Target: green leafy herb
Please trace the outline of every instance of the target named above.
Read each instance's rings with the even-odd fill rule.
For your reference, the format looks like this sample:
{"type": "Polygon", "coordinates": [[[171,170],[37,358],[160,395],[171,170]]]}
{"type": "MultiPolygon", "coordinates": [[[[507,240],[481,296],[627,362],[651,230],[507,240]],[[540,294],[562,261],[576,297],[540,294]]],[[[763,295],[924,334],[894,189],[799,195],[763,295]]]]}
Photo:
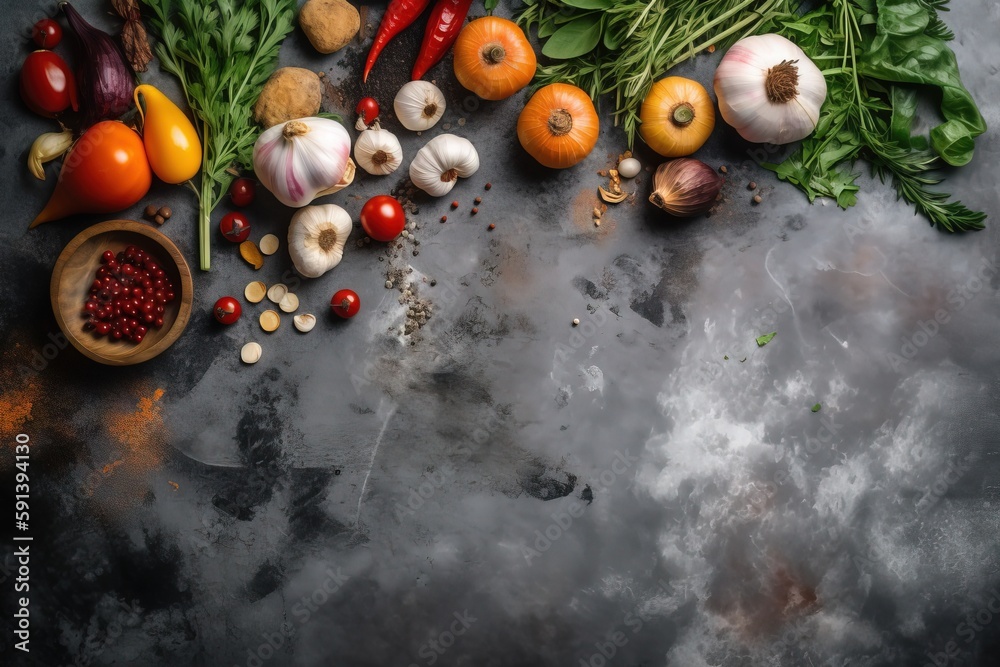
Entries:
{"type": "Polygon", "coordinates": [[[250,166],[252,149],[259,132],[252,115],[252,109],[264,84],[275,68],[280,44],[293,27],[297,4],[296,0],[142,0],[154,12],[150,24],[159,40],[156,50],[162,69],[179,78],[188,104],[194,113],[204,152],[200,188],[193,188],[200,199],[199,228],[201,269],[208,270],[210,265],[211,212],[224,196],[233,178],[233,166],[250,166]]]}
{"type": "Polygon", "coordinates": [[[493,10],[498,6],[499,0],[485,0],[484,5],[487,14],[492,14],[493,10]]]}
{"type": "Polygon", "coordinates": [[[947,0],[832,0],[803,16],[779,21],[778,31],[799,45],[823,70],[829,91],[814,134],[781,163],[762,165],[804,191],[812,202],[818,195],[833,198],[843,209],[856,204],[857,175],[851,167],[858,159],[866,159],[882,182],[891,179],[899,195],[940,228],[949,232],[981,229],[986,216],[950,199],[949,194],[928,189],[942,181],[932,173],[944,163],[956,166],[967,164],[972,158],[975,138],[987,128],[969,92],[962,86],[955,57],[944,41],[953,37],[936,13],[946,8],[947,0]],[[918,88],[938,88],[943,123],[930,130],[929,137],[911,134],[917,106],[918,88]]]}
{"type": "Polygon", "coordinates": [[[595,101],[604,94],[614,96],[616,124],[623,124],[630,148],[634,143],[640,107],[653,82],[672,68],[713,46],[721,48],[743,37],[773,28],[777,18],[788,18],[801,0],[542,0],[525,0],[517,20],[527,30],[535,28],[540,39],[545,40],[542,50],[543,55],[562,62],[539,67],[535,82],[541,85],[557,82],[567,82],[583,88],[595,101]]]}
{"type": "Polygon", "coordinates": [[[773,332],[760,336],[755,339],[758,347],[762,347],[768,343],[776,336],[776,332],[773,332]]]}
{"type": "Polygon", "coordinates": [[[811,412],[815,413],[821,410],[821,403],[817,403],[812,406],[811,411],[811,412]]]}

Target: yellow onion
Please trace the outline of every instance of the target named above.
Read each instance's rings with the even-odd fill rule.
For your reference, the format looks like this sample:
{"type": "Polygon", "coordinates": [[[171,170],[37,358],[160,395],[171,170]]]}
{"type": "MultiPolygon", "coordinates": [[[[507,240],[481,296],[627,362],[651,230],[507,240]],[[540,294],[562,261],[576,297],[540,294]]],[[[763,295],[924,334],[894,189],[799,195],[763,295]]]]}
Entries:
{"type": "Polygon", "coordinates": [[[709,165],[692,158],[680,158],[660,164],[653,177],[654,189],[648,200],[652,203],[675,217],[691,217],[707,211],[713,205],[725,181],[709,165]]]}

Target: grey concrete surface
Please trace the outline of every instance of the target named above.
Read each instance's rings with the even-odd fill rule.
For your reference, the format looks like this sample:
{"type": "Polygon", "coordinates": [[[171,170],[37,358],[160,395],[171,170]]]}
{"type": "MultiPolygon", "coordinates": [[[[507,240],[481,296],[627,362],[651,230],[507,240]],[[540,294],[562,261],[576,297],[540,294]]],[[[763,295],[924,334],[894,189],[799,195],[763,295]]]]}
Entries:
{"type": "MultiPolygon", "coordinates": [[[[990,0],[962,0],[947,15],[961,69],[989,124],[970,166],[948,174],[947,189],[990,217],[983,232],[953,237],[934,231],[886,187],[864,177],[858,205],[848,212],[806,197],[756,165],[754,149],[720,124],[699,158],[729,168],[723,199],[710,217],[674,222],[646,203],[651,175],[635,180],[636,201],[612,208],[598,229],[589,216],[600,171],[626,146],[603,107],[600,145],[582,165],[559,173],[538,168],[520,147],[513,130],[525,93],[499,103],[478,102],[455,83],[447,60],[432,71],[450,106],[441,124],[419,137],[400,128],[390,106],[418,48],[419,28],[389,45],[364,90],[357,80],[367,45],[319,57],[298,30],[284,43],[280,62],[326,73],[325,108],[353,124],[353,107],[362,91],[376,95],[408,161],[429,137],[448,130],[472,139],[483,161],[480,171],[439,201],[414,195],[417,246],[355,245],[364,234],[357,222],[341,266],[318,280],[298,280],[283,249],[256,274],[218,234],[213,237],[212,271],[195,275],[194,317],[181,340],[163,356],[134,368],[106,368],[47,345],[58,331],[48,303],[48,275],[61,247],[100,215],[25,230],[55,181],[38,182],[23,168],[27,147],[53,124],[24,111],[15,90],[28,25],[55,3],[6,3],[0,22],[3,77],[0,312],[5,410],[31,403],[17,425],[32,438],[31,655],[15,652],[10,631],[0,637],[0,663],[20,665],[603,665],[738,666],[993,664],[1000,653],[998,394],[998,216],[1000,9],[990,0]],[[320,323],[306,336],[284,323],[273,335],[260,332],[254,305],[229,329],[211,322],[210,304],[255,279],[288,282],[320,323]],[[417,335],[402,334],[407,309],[386,277],[410,282],[433,315],[417,335]],[[342,286],[359,292],[363,311],[349,323],[326,316],[329,297],[342,286]],[[262,343],[265,357],[252,368],[239,363],[239,347],[249,339],[262,343]],[[758,182],[764,203],[750,205],[749,180],[758,182]],[[778,336],[760,349],[753,338],[771,330],[778,336]]],[[[184,188],[158,184],[126,217],[138,218],[145,203],[170,204],[175,216],[162,228],[197,265],[196,201],[184,188]]],[[[353,186],[326,199],[357,216],[366,198],[404,187],[403,171],[380,180],[361,173],[353,186]]],[[[249,213],[255,232],[284,234],[291,213],[263,190],[249,213]]],[[[12,623],[14,542],[3,539],[3,626],[12,623]]],[[[708,83],[720,54],[700,57],[679,72],[708,83]]],[[[80,0],[80,10],[105,29],[116,25],[103,2],[80,0]]],[[[178,100],[177,84],[154,66],[147,79],[178,100]]],[[[15,469],[5,453],[3,484],[12,490],[15,469]]]]}

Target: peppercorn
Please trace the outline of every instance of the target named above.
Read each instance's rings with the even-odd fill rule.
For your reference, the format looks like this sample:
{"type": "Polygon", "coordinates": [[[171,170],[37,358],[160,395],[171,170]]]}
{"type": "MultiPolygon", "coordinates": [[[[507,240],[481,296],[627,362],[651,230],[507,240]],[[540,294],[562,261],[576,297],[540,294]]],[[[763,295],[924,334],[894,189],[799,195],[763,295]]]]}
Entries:
{"type": "Polygon", "coordinates": [[[471,214],[475,216],[478,212],[478,208],[477,207],[473,207],[471,210],[471,214]]]}
{"type": "Polygon", "coordinates": [[[459,205],[459,202],[456,200],[451,203],[451,208],[453,209],[457,209],[459,205]]]}
{"type": "Polygon", "coordinates": [[[144,211],[145,217],[151,219],[157,214],[157,208],[152,205],[147,205],[144,211]]]}
{"type": "Polygon", "coordinates": [[[485,191],[486,189],[487,191],[491,189],[492,185],[490,182],[487,182],[484,187],[485,191]]]}
{"type": "Polygon", "coordinates": [[[447,217],[448,216],[445,215],[441,216],[440,221],[441,223],[445,223],[447,221],[447,217]]]}
{"type": "Polygon", "coordinates": [[[756,182],[750,181],[747,186],[748,190],[754,191],[757,187],[757,184],[755,183],[756,182]]]}
{"type": "Polygon", "coordinates": [[[490,230],[491,231],[495,229],[495,224],[491,223],[490,225],[489,223],[488,230],[490,230]]]}
{"type": "Polygon", "coordinates": [[[482,203],[482,198],[480,197],[476,197],[474,201],[475,205],[476,203],[477,205],[482,203]]]}
{"type": "Polygon", "coordinates": [[[753,203],[756,204],[760,204],[762,201],[762,197],[759,195],[755,195],[753,198],[753,203]]]}

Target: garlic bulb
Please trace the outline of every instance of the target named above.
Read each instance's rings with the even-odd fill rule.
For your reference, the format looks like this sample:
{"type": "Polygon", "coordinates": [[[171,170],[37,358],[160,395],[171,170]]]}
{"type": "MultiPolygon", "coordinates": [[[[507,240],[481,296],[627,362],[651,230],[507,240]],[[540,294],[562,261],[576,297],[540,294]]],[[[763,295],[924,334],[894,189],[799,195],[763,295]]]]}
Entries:
{"type": "Polygon", "coordinates": [[[288,238],[289,254],[298,273],[307,278],[317,278],[333,268],[341,261],[345,245],[353,226],[351,218],[343,208],[330,204],[304,207],[294,214],[289,225],[288,238]]]}
{"type": "Polygon", "coordinates": [[[398,120],[406,129],[414,131],[422,131],[432,128],[444,114],[446,107],[445,99],[442,92],[433,84],[427,81],[417,80],[406,83],[399,91],[394,100],[393,107],[398,120]]]}
{"type": "Polygon", "coordinates": [[[28,169],[38,179],[45,180],[43,164],[59,157],[68,151],[73,142],[72,131],[66,130],[62,132],[50,132],[40,135],[33,143],[29,150],[28,157],[28,169]]]}
{"type": "Polygon", "coordinates": [[[395,135],[386,130],[378,129],[367,129],[361,132],[355,144],[355,157],[359,165],[368,173],[374,175],[386,175],[391,173],[399,167],[402,161],[402,150],[399,142],[395,135]]]}
{"type": "Polygon", "coordinates": [[[333,120],[307,116],[268,128],[258,138],[253,150],[253,166],[259,181],[285,205],[298,208],[307,205],[317,197],[333,193],[349,184],[354,176],[353,163],[350,159],[351,141],[347,132],[341,124],[333,120]]]}
{"type": "Polygon", "coordinates": [[[799,47],[780,35],[768,34],[744,38],[731,47],[716,70],[714,84],[721,114],[727,123],[734,127],[745,140],[758,143],[785,144],[803,139],[811,134],[815,128],[827,93],[826,83],[821,72],[799,47]]]}
{"type": "Polygon", "coordinates": [[[452,134],[443,134],[434,138],[421,148],[410,164],[409,171],[410,178],[414,185],[435,197],[440,197],[451,191],[459,177],[467,178],[477,171],[480,163],[477,151],[469,140],[452,134]]]}
{"type": "Polygon", "coordinates": [[[690,217],[707,211],[715,202],[725,180],[708,165],[694,158],[680,158],[663,163],[657,169],[653,178],[654,189],[649,199],[651,203],[676,217],[690,217]]]}

